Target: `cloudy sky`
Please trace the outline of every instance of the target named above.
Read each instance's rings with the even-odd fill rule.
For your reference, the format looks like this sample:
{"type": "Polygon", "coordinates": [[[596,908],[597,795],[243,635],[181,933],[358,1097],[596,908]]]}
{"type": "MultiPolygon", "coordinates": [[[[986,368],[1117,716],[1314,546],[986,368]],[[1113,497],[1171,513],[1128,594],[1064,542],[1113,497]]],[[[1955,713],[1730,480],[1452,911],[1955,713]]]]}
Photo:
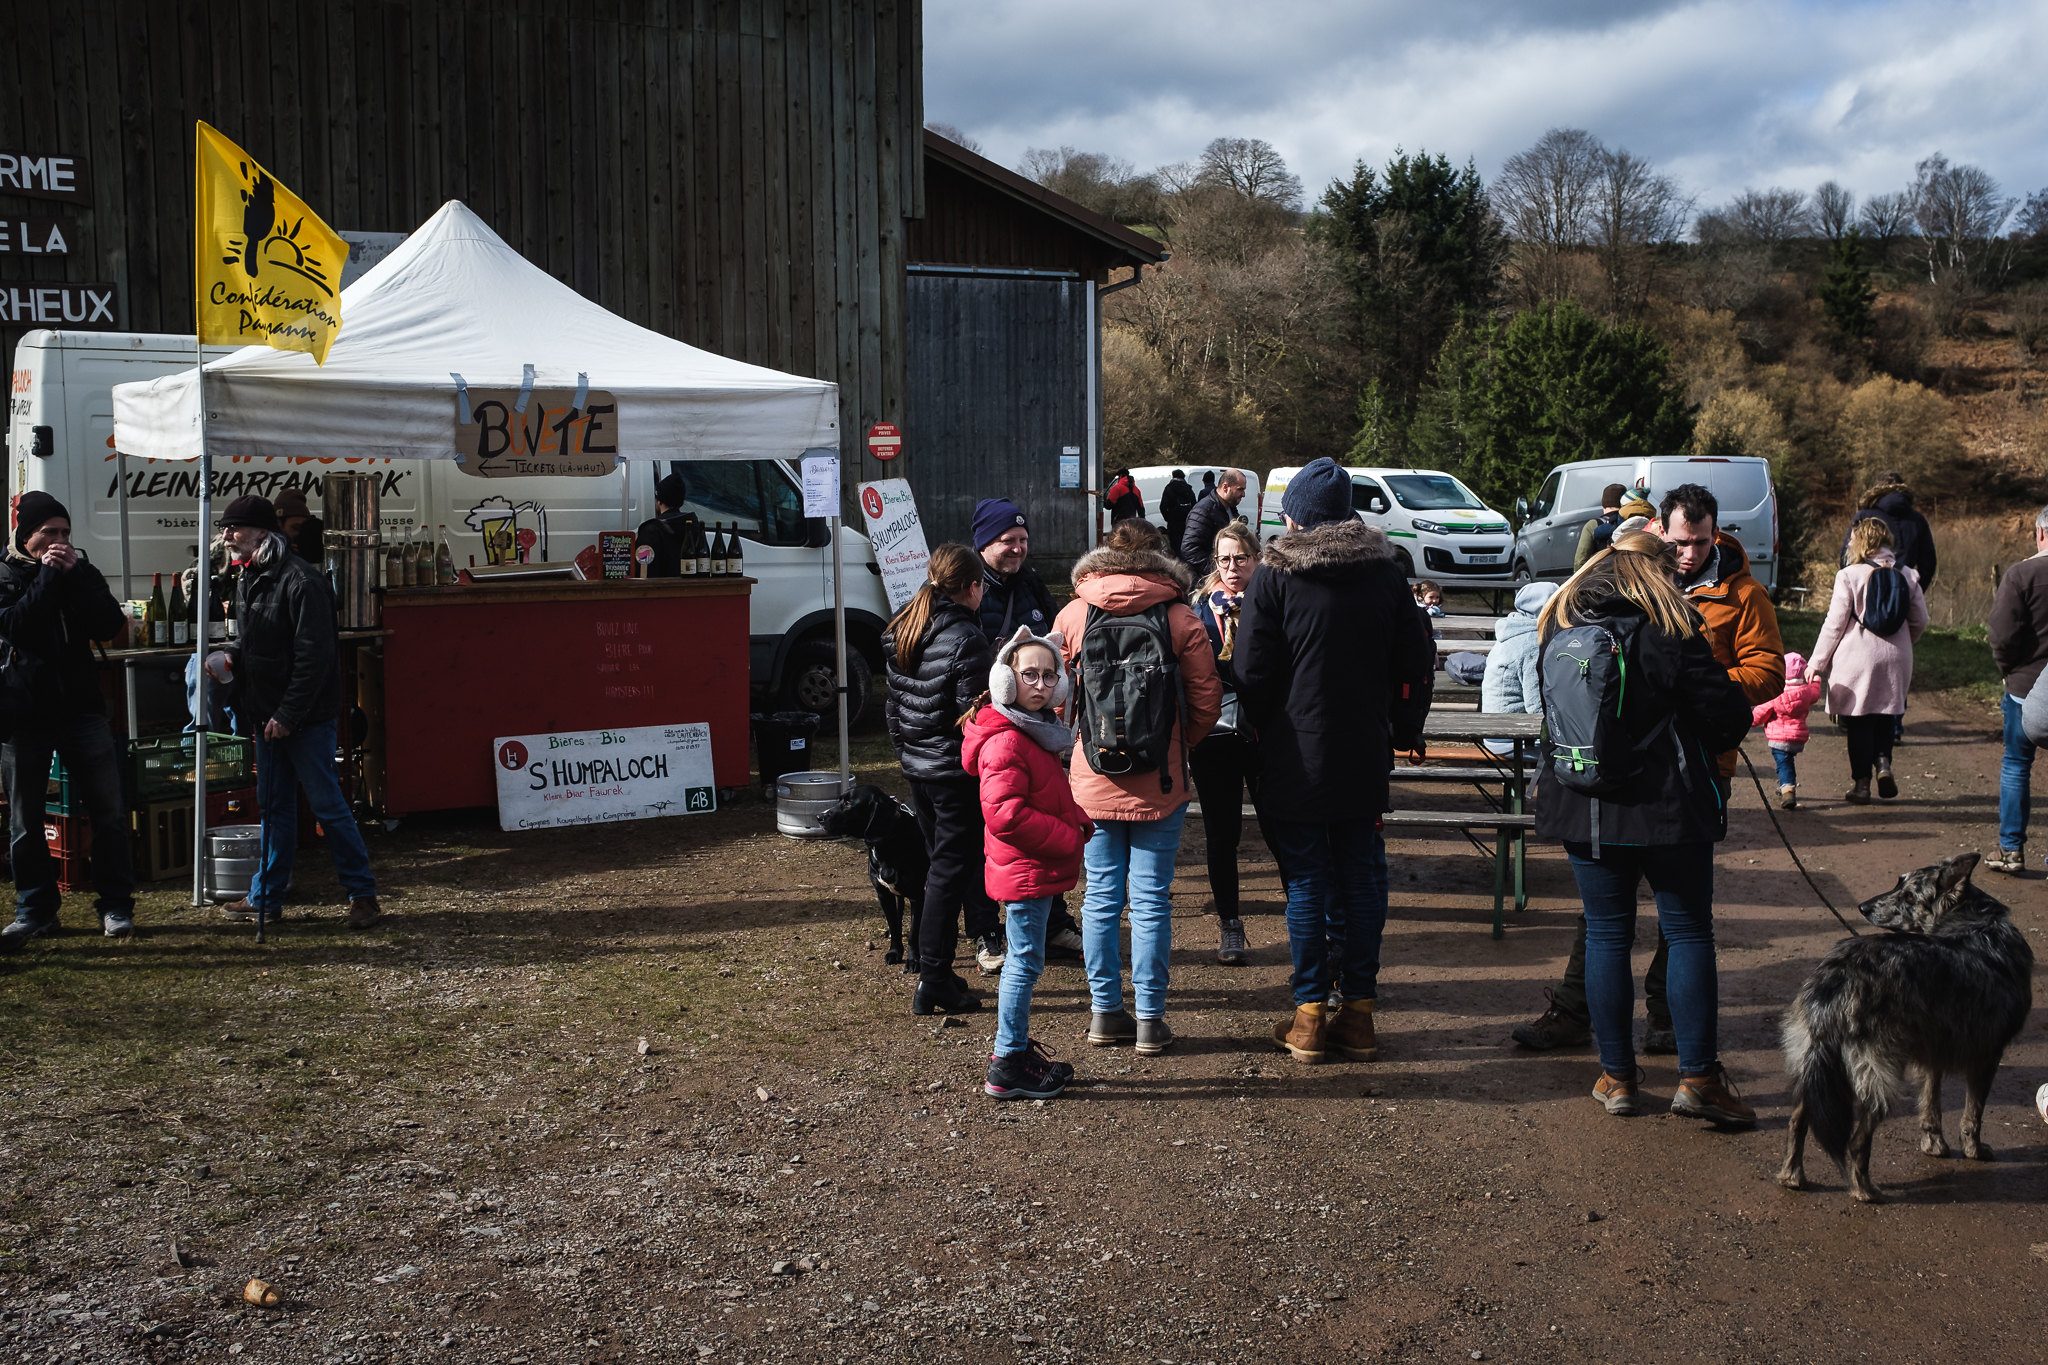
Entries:
{"type": "Polygon", "coordinates": [[[1903,187],[1918,160],[1934,150],[1987,168],[2012,195],[2048,186],[2048,0],[1670,0],[1170,0],[925,0],[926,117],[963,128],[997,161],[1016,167],[1028,147],[1069,145],[1124,157],[1141,168],[1194,157],[1213,136],[1258,136],[1276,145],[1313,196],[1360,157],[1380,164],[1398,147],[1474,159],[1489,181],[1503,160],[1553,126],[1575,126],[1651,159],[1709,207],[1749,185],[1807,188],[1833,177],[1861,195],[1903,187]]]}

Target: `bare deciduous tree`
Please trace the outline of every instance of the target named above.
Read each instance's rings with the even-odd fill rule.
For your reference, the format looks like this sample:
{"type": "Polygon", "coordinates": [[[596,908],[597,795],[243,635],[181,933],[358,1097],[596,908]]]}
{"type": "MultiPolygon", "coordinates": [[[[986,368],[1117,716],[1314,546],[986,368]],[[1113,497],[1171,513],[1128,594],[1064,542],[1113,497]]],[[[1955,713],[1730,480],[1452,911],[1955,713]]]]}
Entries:
{"type": "Polygon", "coordinates": [[[1514,273],[1524,305],[1558,301],[1570,295],[1581,274],[1579,258],[1590,238],[1590,221],[1606,154],[1601,142],[1586,130],[1555,128],[1546,132],[1534,146],[1507,159],[1491,189],[1491,198],[1515,244],[1514,273]]]}
{"type": "Polygon", "coordinates": [[[1721,212],[1741,238],[1774,246],[1809,234],[1813,229],[1813,220],[1803,191],[1774,186],[1763,190],[1745,189],[1721,212]]]}
{"type": "Polygon", "coordinates": [[[1821,232],[1831,242],[1838,242],[1855,219],[1855,195],[1834,181],[1830,180],[1821,184],[1814,193],[1812,203],[1814,217],[1821,232]]]}
{"type": "Polygon", "coordinates": [[[1098,213],[1121,222],[1142,221],[1160,216],[1159,189],[1153,177],[1138,174],[1130,162],[1099,153],[1078,151],[1069,145],[1055,149],[1029,148],[1018,170],[1029,179],[1098,213]]]}
{"type": "Polygon", "coordinates": [[[1869,197],[1865,202],[1856,222],[1864,237],[1873,246],[1875,258],[1880,264],[1888,263],[1893,246],[1910,232],[1914,215],[1911,193],[1880,193],[1869,197]]]}
{"type": "Polygon", "coordinates": [[[1647,304],[1655,259],[1652,248],[1675,240],[1682,232],[1691,204],[1670,178],[1655,171],[1648,161],[1624,149],[1602,150],[1587,219],[1588,232],[1607,283],[1609,313],[1615,316],[1635,316],[1647,304]]]}
{"type": "Polygon", "coordinates": [[[1291,173],[1278,151],[1260,138],[1216,138],[1207,145],[1199,161],[1199,180],[1209,185],[1229,189],[1248,199],[1260,200],[1290,212],[1299,211],[1303,194],[1299,177],[1291,173]]]}
{"type": "Polygon", "coordinates": [[[981,154],[983,149],[980,143],[956,125],[937,121],[927,121],[925,125],[926,130],[946,139],[976,154],[981,154]]]}
{"type": "Polygon", "coordinates": [[[1952,272],[1969,284],[1986,283],[1996,272],[1994,255],[1988,250],[2011,214],[2016,200],[2003,195],[1996,180],[1977,165],[1953,165],[1938,151],[1918,164],[1912,193],[1915,223],[1924,243],[1929,283],[1939,283],[1944,272],[1952,272]]]}

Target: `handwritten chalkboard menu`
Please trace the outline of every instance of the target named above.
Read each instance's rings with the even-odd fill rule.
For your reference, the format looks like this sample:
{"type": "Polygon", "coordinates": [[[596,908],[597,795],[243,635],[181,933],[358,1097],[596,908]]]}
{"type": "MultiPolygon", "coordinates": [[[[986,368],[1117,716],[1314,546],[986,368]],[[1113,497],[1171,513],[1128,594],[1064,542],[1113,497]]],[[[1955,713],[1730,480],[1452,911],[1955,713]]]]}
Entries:
{"type": "Polygon", "coordinates": [[[635,531],[599,531],[598,536],[598,547],[601,564],[602,578],[607,581],[629,579],[632,575],[634,564],[634,552],[637,536],[635,531]]]}

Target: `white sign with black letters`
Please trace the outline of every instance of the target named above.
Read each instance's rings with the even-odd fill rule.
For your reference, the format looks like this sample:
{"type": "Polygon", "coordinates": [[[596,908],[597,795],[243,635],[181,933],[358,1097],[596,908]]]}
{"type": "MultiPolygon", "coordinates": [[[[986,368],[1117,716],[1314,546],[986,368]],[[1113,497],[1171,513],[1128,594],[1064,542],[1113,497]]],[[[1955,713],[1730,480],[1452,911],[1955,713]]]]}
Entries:
{"type": "Polygon", "coordinates": [[[508,831],[601,823],[706,812],[717,808],[709,724],[695,723],[508,737],[493,741],[501,829],[508,831]]]}

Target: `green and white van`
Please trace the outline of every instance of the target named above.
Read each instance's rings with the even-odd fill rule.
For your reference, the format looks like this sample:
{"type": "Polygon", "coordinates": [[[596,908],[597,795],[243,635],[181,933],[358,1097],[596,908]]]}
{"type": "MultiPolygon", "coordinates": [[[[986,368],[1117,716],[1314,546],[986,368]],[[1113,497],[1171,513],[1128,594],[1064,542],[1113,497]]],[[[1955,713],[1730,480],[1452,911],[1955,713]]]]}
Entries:
{"type": "MultiPolygon", "coordinates": [[[[1512,535],[1507,516],[1489,507],[1456,477],[1441,471],[1406,468],[1349,468],[1353,486],[1353,508],[1361,519],[1384,529],[1406,576],[1491,587],[1510,584],[1512,535]]],[[[1282,467],[1267,473],[1259,527],[1262,538],[1283,533],[1282,496],[1299,467],[1282,467]]]]}

